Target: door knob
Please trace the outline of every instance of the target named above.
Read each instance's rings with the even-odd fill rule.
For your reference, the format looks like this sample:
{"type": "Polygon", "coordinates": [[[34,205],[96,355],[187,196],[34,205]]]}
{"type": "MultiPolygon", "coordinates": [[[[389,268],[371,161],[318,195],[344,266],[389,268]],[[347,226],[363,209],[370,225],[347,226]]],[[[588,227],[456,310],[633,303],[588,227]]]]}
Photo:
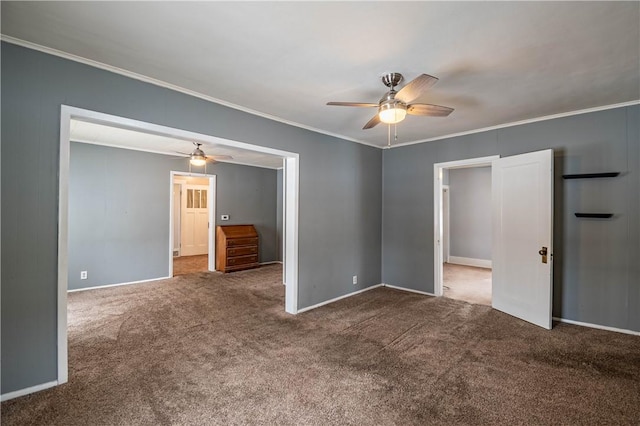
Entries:
{"type": "Polygon", "coordinates": [[[548,250],[546,246],[545,248],[544,245],[538,253],[542,256],[542,263],[547,263],[547,254],[548,250]]]}

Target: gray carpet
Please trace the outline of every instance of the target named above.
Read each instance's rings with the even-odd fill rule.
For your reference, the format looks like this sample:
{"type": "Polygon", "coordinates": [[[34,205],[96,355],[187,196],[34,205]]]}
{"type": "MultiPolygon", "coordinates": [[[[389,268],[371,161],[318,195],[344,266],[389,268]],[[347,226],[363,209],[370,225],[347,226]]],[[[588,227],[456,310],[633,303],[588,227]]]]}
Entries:
{"type": "Polygon", "coordinates": [[[284,314],[280,264],[232,274],[200,273],[157,282],[69,294],[70,381],[65,385],[2,403],[2,425],[242,425],[438,425],[461,424],[621,424],[640,424],[640,337],[559,324],[549,332],[486,307],[446,298],[435,298],[384,288],[375,289],[297,316],[284,314]]]}

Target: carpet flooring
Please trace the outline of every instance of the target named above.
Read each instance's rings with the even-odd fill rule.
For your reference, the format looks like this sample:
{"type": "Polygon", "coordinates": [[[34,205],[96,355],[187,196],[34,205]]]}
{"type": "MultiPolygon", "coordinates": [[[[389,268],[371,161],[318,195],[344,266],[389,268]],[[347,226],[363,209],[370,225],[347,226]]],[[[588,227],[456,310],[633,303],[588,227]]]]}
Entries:
{"type": "Polygon", "coordinates": [[[443,276],[444,296],[447,297],[476,304],[481,304],[491,306],[492,298],[492,269],[445,263],[443,265],[443,276]]]}
{"type": "Polygon", "coordinates": [[[160,281],[69,294],[69,383],[2,403],[1,425],[450,425],[454,424],[557,425],[638,425],[640,421],[640,337],[561,324],[549,332],[487,307],[447,298],[436,298],[385,288],[377,288],[293,317],[285,313],[280,264],[257,269],[230,274],[200,273],[160,281]]]}
{"type": "Polygon", "coordinates": [[[176,276],[190,274],[198,272],[204,272],[208,271],[208,255],[203,255],[185,256],[177,257],[173,258],[173,276],[176,276]]]}

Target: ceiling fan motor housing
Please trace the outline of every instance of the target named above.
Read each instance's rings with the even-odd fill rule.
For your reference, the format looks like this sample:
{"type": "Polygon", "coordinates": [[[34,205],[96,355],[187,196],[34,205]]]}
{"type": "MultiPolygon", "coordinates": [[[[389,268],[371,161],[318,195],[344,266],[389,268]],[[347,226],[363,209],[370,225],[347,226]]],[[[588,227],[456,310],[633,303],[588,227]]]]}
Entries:
{"type": "Polygon", "coordinates": [[[388,87],[392,88],[392,89],[396,86],[403,80],[403,76],[399,73],[392,72],[386,74],[382,76],[382,82],[388,87]]]}

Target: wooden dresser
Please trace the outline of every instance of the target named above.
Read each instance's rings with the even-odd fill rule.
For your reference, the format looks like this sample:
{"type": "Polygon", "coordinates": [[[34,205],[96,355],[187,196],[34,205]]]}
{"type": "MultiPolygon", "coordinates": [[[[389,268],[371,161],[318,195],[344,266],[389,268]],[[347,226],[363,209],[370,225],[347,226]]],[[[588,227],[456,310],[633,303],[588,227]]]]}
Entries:
{"type": "Polygon", "coordinates": [[[259,240],[257,232],[253,225],[228,225],[226,226],[217,226],[216,231],[216,270],[223,272],[229,272],[258,267],[258,244],[259,240]]]}

